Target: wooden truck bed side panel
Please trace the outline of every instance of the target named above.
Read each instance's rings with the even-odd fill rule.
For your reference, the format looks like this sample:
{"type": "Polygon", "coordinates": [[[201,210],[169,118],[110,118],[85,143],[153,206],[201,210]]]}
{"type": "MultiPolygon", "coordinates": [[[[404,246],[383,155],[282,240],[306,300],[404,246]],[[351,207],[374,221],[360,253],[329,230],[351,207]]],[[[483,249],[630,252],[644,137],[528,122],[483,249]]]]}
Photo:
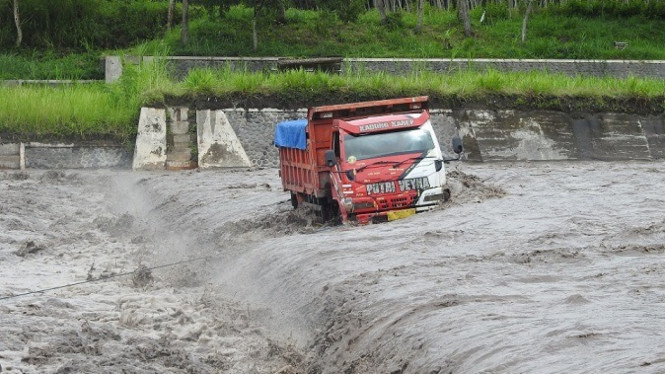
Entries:
{"type": "Polygon", "coordinates": [[[311,194],[318,189],[318,169],[312,161],[311,153],[308,145],[308,149],[304,150],[283,147],[279,148],[280,163],[282,184],[285,190],[304,193],[311,194]]]}
{"type": "Polygon", "coordinates": [[[282,175],[284,188],[296,192],[301,192],[321,198],[330,196],[329,177],[329,169],[325,162],[325,152],[331,148],[332,142],[332,120],[328,119],[309,121],[307,127],[307,150],[302,150],[287,148],[280,148],[280,163],[282,170],[282,175]]]}

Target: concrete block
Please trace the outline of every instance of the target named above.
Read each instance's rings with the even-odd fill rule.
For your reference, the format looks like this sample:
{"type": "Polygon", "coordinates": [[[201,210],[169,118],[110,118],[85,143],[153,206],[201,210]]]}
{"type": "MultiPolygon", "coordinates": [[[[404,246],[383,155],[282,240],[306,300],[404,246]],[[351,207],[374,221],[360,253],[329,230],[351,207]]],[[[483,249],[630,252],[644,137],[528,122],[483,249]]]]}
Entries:
{"type": "Polygon", "coordinates": [[[20,169],[20,158],[18,154],[16,155],[0,155],[0,169],[20,169]]]}
{"type": "Polygon", "coordinates": [[[167,153],[167,161],[190,161],[191,159],[191,152],[190,148],[185,150],[180,150],[172,152],[167,153]]]}
{"type": "Polygon", "coordinates": [[[169,107],[168,110],[168,114],[170,122],[184,121],[188,121],[189,117],[188,119],[189,109],[186,107],[169,107]]]}
{"type": "Polygon", "coordinates": [[[6,144],[0,144],[0,156],[17,155],[19,154],[19,146],[21,146],[17,143],[10,143],[6,144]]]}
{"type": "Polygon", "coordinates": [[[640,119],[639,122],[647,138],[649,148],[652,159],[665,159],[665,127],[662,115],[657,117],[651,117],[640,119]]]}
{"type": "Polygon", "coordinates": [[[197,167],[196,163],[192,161],[170,161],[170,160],[166,162],[166,169],[169,170],[184,170],[193,169],[197,167]]]}
{"type": "Polygon", "coordinates": [[[596,151],[596,158],[603,160],[649,159],[651,158],[647,138],[636,116],[622,113],[606,113],[598,116],[600,121],[602,121],[602,135],[595,143],[600,146],[596,151]]]}
{"type": "Polygon", "coordinates": [[[22,83],[22,81],[20,80],[3,80],[2,83],[3,86],[12,87],[20,86],[22,83]]]}
{"type": "Polygon", "coordinates": [[[25,170],[26,168],[25,149],[25,143],[21,142],[19,145],[19,152],[20,166],[20,170],[25,170]]]}
{"type": "Polygon", "coordinates": [[[635,116],[622,114],[607,113],[598,115],[588,115],[583,119],[573,120],[573,131],[578,148],[580,159],[592,159],[610,161],[615,160],[638,159],[650,159],[651,155],[646,137],[635,116]]]}
{"type": "MultiPolygon", "coordinates": [[[[658,60],[640,61],[614,60],[557,60],[535,59],[469,59],[465,58],[451,59],[406,59],[384,58],[346,58],[341,66],[342,71],[381,71],[392,74],[407,74],[413,71],[414,67],[440,73],[449,73],[453,71],[463,71],[471,69],[479,71],[485,71],[490,69],[506,72],[546,71],[570,75],[612,76],[619,77],[638,76],[642,77],[665,78],[665,61],[658,60]]],[[[169,56],[165,59],[168,68],[179,78],[185,77],[192,68],[231,66],[232,69],[255,71],[276,70],[280,60],[276,57],[252,57],[248,58],[232,57],[169,56]]],[[[122,73],[119,56],[110,56],[105,59],[107,83],[117,80],[122,73]]],[[[131,63],[139,63],[139,57],[126,56],[125,61],[131,63]]],[[[143,56],[142,60],[148,64],[156,59],[151,56],[143,56]]]]}
{"type": "Polygon", "coordinates": [[[535,137],[535,141],[529,142],[523,141],[518,148],[518,150],[523,149],[524,160],[542,161],[551,160],[576,159],[577,155],[577,150],[575,141],[571,127],[571,118],[567,113],[552,111],[533,111],[531,112],[520,112],[521,119],[519,120],[525,125],[525,130],[533,132],[535,137]]]}
{"type": "Polygon", "coordinates": [[[112,83],[118,80],[122,76],[123,70],[122,66],[122,62],[119,56],[106,56],[105,61],[105,83],[112,83]]]}
{"type": "Polygon", "coordinates": [[[529,161],[564,160],[575,154],[573,137],[569,127],[569,120],[567,116],[560,113],[552,112],[536,111],[527,113],[506,110],[498,112],[500,120],[506,127],[511,129],[505,140],[507,147],[503,150],[510,152],[518,160],[529,161]]]}
{"type": "Polygon", "coordinates": [[[197,128],[198,160],[198,164],[200,168],[223,167],[250,167],[251,163],[243,147],[224,112],[220,110],[199,110],[196,115],[197,128]]]}
{"type": "Polygon", "coordinates": [[[173,144],[188,144],[192,141],[192,137],[188,134],[173,134],[175,135],[171,135],[171,139],[170,139],[173,144]]]}
{"type": "Polygon", "coordinates": [[[185,135],[189,133],[189,123],[186,121],[174,121],[169,124],[169,130],[171,134],[176,135],[185,135]]]}
{"type": "Polygon", "coordinates": [[[464,110],[459,116],[461,120],[460,133],[464,142],[466,158],[475,161],[525,161],[564,160],[577,155],[577,149],[570,126],[570,119],[563,113],[545,111],[523,112],[512,110],[464,110]]]}
{"type": "Polygon", "coordinates": [[[501,141],[505,139],[510,130],[497,126],[498,114],[496,111],[488,110],[466,110],[458,114],[462,123],[460,126],[460,132],[465,148],[467,159],[477,161],[516,159],[515,155],[504,153],[505,147],[501,141]]]}
{"type": "Polygon", "coordinates": [[[134,156],[132,168],[135,170],[150,170],[161,169],[165,168],[166,156],[166,114],[164,109],[150,108],[141,108],[134,156]]]}

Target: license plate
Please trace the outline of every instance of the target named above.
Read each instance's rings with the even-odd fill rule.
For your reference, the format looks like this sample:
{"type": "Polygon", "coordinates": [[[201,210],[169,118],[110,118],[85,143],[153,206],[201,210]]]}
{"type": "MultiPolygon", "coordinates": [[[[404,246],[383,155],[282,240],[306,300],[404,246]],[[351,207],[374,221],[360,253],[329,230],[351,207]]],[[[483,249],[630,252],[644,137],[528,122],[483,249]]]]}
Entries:
{"type": "Polygon", "coordinates": [[[387,215],[388,221],[393,221],[399,219],[405,218],[409,216],[414,215],[416,212],[415,207],[410,209],[399,210],[387,212],[387,215]]]}

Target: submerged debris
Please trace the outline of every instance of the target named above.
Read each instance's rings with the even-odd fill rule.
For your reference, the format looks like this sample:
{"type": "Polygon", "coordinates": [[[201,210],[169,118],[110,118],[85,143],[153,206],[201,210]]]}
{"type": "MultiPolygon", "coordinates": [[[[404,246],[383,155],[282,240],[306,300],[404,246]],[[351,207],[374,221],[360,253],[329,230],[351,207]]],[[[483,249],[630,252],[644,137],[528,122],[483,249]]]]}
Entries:
{"type": "Polygon", "coordinates": [[[20,249],[14,252],[15,255],[22,257],[39,252],[45,249],[42,245],[37,245],[34,241],[30,240],[30,241],[25,242],[20,249]]]}
{"type": "Polygon", "coordinates": [[[151,271],[148,267],[144,265],[140,265],[134,273],[132,277],[132,282],[135,287],[140,288],[145,287],[154,281],[154,278],[151,271]]]}
{"type": "Polygon", "coordinates": [[[471,174],[467,174],[461,171],[454,170],[447,173],[447,182],[452,194],[451,203],[465,203],[474,202],[478,203],[491,198],[499,198],[505,196],[506,192],[500,187],[486,183],[477,176],[471,174]]]}

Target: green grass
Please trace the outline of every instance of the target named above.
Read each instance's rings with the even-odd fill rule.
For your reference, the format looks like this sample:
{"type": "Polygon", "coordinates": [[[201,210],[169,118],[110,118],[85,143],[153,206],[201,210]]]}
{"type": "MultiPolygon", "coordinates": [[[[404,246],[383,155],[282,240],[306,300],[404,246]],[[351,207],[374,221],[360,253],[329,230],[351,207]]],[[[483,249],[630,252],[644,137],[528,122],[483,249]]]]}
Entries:
{"type": "Polygon", "coordinates": [[[0,87],[0,134],[16,134],[82,138],[102,136],[110,136],[127,141],[135,135],[140,105],[148,104],[160,106],[165,105],[165,97],[178,97],[185,101],[202,96],[216,96],[221,98],[248,97],[268,95],[305,106],[312,102],[324,100],[329,95],[337,97],[364,97],[383,98],[426,94],[440,99],[452,97],[463,100],[481,100],[486,95],[516,95],[522,97],[586,97],[601,102],[605,99],[634,99],[661,100],[665,95],[665,87],[661,80],[632,77],[624,79],[605,77],[573,77],[542,72],[516,73],[503,73],[493,70],[482,72],[467,71],[444,74],[416,70],[406,76],[391,76],[382,72],[355,71],[338,75],[298,70],[281,73],[234,71],[230,68],[193,70],[184,80],[177,82],[169,78],[163,61],[157,59],[157,63],[143,64],[136,67],[126,66],[125,73],[119,82],[110,85],[98,84],[81,84],[62,87],[34,86],[0,87]]]}
{"type": "Polygon", "coordinates": [[[455,95],[465,98],[476,97],[491,93],[510,95],[535,95],[609,97],[607,98],[657,98],[665,95],[665,85],[658,79],[631,77],[624,79],[608,77],[572,77],[565,75],[542,72],[508,73],[491,70],[484,72],[466,71],[443,74],[426,71],[416,71],[404,76],[391,76],[383,72],[356,71],[337,75],[299,70],[282,73],[250,72],[234,72],[227,68],[219,70],[194,70],[185,78],[184,82],[168,85],[161,95],[194,97],[199,94],[215,95],[225,97],[234,93],[248,95],[266,94],[279,96],[286,92],[300,91],[305,98],[328,92],[341,93],[347,92],[366,93],[371,96],[419,95],[424,92],[441,97],[455,95]]]}
{"type": "Polygon", "coordinates": [[[102,83],[65,85],[56,87],[37,85],[9,86],[0,86],[0,134],[16,134],[84,139],[88,137],[106,136],[126,141],[135,135],[140,106],[146,101],[157,102],[163,99],[162,92],[171,91],[174,84],[167,77],[165,65],[159,59],[156,63],[142,64],[137,67],[127,63],[122,77],[117,83],[108,85],[102,83]]]}
{"type": "Polygon", "coordinates": [[[251,20],[252,16],[251,8],[233,7],[224,19],[202,17],[190,22],[190,42],[184,46],[180,41],[179,29],[174,29],[160,41],[148,42],[150,46],[161,43],[168,45],[173,55],[234,56],[282,56],[301,57],[324,56],[368,57],[451,58],[555,58],[578,59],[665,59],[665,28],[661,27],[662,21],[641,15],[626,17],[583,17],[539,9],[529,17],[527,41],[521,44],[522,13],[491,7],[485,21],[480,23],[482,8],[476,8],[471,13],[474,37],[465,39],[455,13],[428,7],[425,12],[422,31],[418,34],[414,32],[417,20],[414,12],[393,13],[386,24],[382,24],[378,12],[373,10],[361,14],[355,22],[345,23],[338,19],[334,13],[292,9],[287,10],[285,25],[275,25],[259,20],[258,50],[252,50],[251,20]],[[628,47],[622,50],[614,48],[614,41],[628,42],[628,47]]]}
{"type": "Polygon", "coordinates": [[[88,136],[107,135],[123,139],[128,137],[135,129],[131,122],[136,116],[135,109],[123,101],[116,100],[106,87],[99,85],[76,85],[64,87],[25,86],[4,88],[0,88],[0,133],[17,134],[31,134],[41,136],[46,135],[58,137],[71,137],[84,138],[88,136]]]}
{"type": "Polygon", "coordinates": [[[93,80],[97,80],[104,79],[104,74],[101,68],[100,54],[96,53],[74,54],[59,55],[51,51],[43,52],[37,52],[33,51],[23,55],[9,54],[0,54],[0,80],[17,79],[38,79],[93,80]]]}

